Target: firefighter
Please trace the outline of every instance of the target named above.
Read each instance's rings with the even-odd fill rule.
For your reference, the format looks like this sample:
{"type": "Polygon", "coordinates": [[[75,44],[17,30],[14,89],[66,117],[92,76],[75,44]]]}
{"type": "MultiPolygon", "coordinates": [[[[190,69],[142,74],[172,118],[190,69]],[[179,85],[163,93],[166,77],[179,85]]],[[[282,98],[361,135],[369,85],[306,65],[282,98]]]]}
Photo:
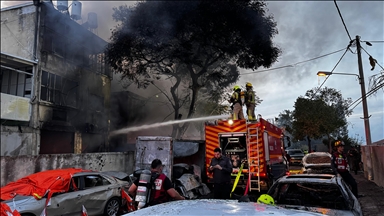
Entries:
{"type": "MultiPolygon", "coordinates": [[[[157,159],[154,159],[151,164],[151,175],[157,177],[154,181],[155,186],[155,190],[151,192],[151,198],[148,204],[151,206],[154,205],[167,202],[171,200],[172,197],[175,200],[182,200],[186,199],[182,196],[175,190],[171,181],[166,175],[162,173],[163,167],[161,160],[157,159]]],[[[139,177],[130,187],[128,191],[128,193],[134,197],[136,196],[136,192],[139,184],[139,177]]]]}
{"type": "Polygon", "coordinates": [[[352,193],[354,194],[357,199],[358,197],[358,193],[357,184],[355,180],[349,172],[347,168],[348,168],[348,162],[346,154],[343,153],[345,144],[341,141],[336,141],[335,143],[336,151],[332,154],[332,158],[331,167],[333,171],[338,177],[342,177],[345,182],[350,185],[352,189],[352,193]]]}
{"type": "Polygon", "coordinates": [[[261,194],[257,201],[257,203],[261,204],[261,203],[269,205],[275,205],[273,197],[269,196],[271,195],[266,194],[262,194],[262,196],[261,194]]]}
{"type": "Polygon", "coordinates": [[[233,91],[234,91],[229,101],[231,104],[232,102],[232,107],[231,105],[233,112],[232,119],[235,120],[244,119],[244,117],[242,107],[243,103],[242,105],[241,94],[241,90],[239,86],[237,84],[235,87],[234,85],[233,91]]]}
{"type": "Polygon", "coordinates": [[[253,91],[253,87],[251,83],[247,82],[246,85],[246,90],[245,95],[246,100],[245,104],[246,104],[248,119],[250,121],[255,121],[257,120],[255,114],[255,92],[253,91]]]}

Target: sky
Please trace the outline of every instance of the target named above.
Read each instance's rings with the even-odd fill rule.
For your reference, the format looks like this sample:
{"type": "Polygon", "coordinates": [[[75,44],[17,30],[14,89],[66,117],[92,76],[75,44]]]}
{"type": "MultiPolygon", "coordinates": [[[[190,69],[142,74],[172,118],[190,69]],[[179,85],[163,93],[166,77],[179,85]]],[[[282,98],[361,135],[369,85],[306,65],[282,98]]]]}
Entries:
{"type": "MultiPolygon", "coordinates": [[[[273,40],[276,45],[281,48],[282,54],[270,69],[279,68],[281,69],[264,71],[266,68],[260,68],[256,71],[242,70],[238,85],[244,85],[248,80],[252,83],[257,94],[263,101],[256,109],[256,114],[260,114],[266,119],[276,117],[285,110],[294,110],[294,103],[299,96],[304,96],[306,91],[320,86],[337,89],[341,92],[344,98],[351,98],[354,102],[362,96],[361,89],[357,76],[333,74],[327,78],[315,75],[319,71],[332,71],[338,73],[359,74],[358,65],[358,59],[355,46],[343,56],[345,50],[329,55],[334,52],[346,48],[350,41],[348,34],[354,40],[357,35],[361,37],[361,41],[371,41],[372,46],[368,46],[363,42],[361,52],[366,92],[369,92],[369,78],[373,75],[384,71],[379,65],[384,66],[384,1],[336,1],[346,26],[346,30],[340,17],[334,1],[267,1],[268,14],[273,15],[279,33],[273,40]],[[372,72],[368,59],[369,55],[376,59],[378,64],[372,72]]],[[[94,12],[98,14],[98,28],[96,33],[108,42],[111,35],[111,30],[118,24],[112,20],[112,8],[121,5],[134,5],[135,1],[82,1],[82,15],[83,19],[77,22],[86,22],[88,12],[94,12]]],[[[382,88],[374,95],[367,98],[367,104],[369,117],[371,138],[372,142],[384,139],[384,92],[382,88]]],[[[366,140],[362,103],[359,103],[353,110],[353,114],[347,118],[348,123],[349,137],[358,139],[364,145],[366,140]]],[[[1,8],[26,2],[24,1],[1,1],[1,8]]]]}

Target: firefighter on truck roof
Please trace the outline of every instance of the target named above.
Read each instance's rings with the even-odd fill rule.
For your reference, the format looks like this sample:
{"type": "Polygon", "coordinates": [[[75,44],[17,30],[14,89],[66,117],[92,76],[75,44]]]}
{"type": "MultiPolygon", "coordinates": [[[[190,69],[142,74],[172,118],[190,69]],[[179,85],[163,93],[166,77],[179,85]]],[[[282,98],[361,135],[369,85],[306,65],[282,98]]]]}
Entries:
{"type": "Polygon", "coordinates": [[[247,110],[248,120],[251,121],[255,121],[257,120],[255,114],[255,92],[253,91],[253,87],[251,83],[247,82],[246,84],[246,88],[245,97],[246,98],[245,102],[247,110]]]}
{"type": "Polygon", "coordinates": [[[233,91],[234,91],[229,101],[232,105],[231,107],[233,112],[232,117],[233,120],[239,120],[244,119],[244,116],[242,108],[243,103],[241,99],[241,90],[239,86],[237,84],[235,87],[234,85],[233,91]]]}

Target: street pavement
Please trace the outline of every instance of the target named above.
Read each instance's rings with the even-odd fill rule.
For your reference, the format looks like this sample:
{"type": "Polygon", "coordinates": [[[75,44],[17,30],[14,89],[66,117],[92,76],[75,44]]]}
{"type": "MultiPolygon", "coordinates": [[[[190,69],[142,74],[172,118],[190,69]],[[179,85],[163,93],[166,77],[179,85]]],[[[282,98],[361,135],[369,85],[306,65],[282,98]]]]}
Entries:
{"type": "Polygon", "coordinates": [[[355,179],[357,183],[358,187],[358,191],[359,195],[363,195],[364,196],[358,198],[359,201],[362,209],[363,215],[364,216],[379,216],[379,215],[383,216],[384,214],[384,188],[377,185],[373,182],[364,177],[363,171],[359,171],[356,176],[352,171],[351,174],[355,179]]]}

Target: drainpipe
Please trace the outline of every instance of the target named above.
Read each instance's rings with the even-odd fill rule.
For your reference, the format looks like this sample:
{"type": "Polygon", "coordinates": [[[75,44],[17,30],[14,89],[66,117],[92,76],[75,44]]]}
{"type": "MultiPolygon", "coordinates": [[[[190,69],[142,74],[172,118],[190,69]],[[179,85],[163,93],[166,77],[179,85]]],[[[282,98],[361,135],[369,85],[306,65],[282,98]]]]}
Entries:
{"type": "Polygon", "coordinates": [[[31,106],[32,106],[30,126],[32,127],[33,131],[33,137],[32,141],[33,145],[32,151],[32,155],[38,155],[40,148],[40,124],[39,119],[40,121],[39,112],[40,90],[40,80],[41,74],[39,57],[41,53],[38,53],[38,48],[40,24],[40,4],[36,4],[36,16],[34,38],[33,57],[37,63],[33,66],[32,86],[31,99],[31,106]]]}

